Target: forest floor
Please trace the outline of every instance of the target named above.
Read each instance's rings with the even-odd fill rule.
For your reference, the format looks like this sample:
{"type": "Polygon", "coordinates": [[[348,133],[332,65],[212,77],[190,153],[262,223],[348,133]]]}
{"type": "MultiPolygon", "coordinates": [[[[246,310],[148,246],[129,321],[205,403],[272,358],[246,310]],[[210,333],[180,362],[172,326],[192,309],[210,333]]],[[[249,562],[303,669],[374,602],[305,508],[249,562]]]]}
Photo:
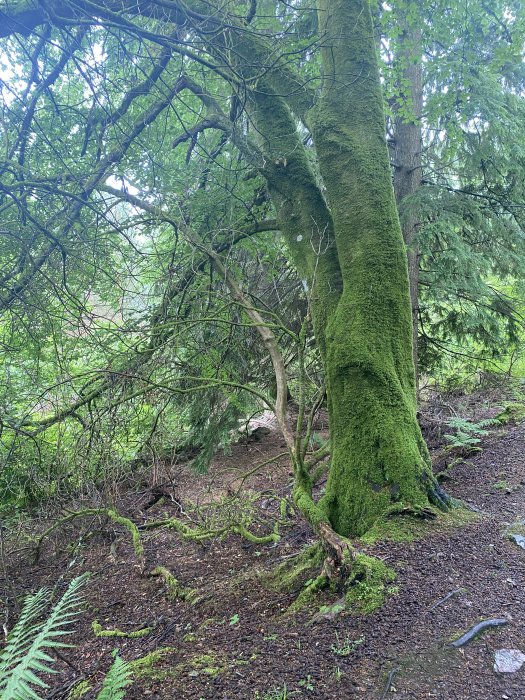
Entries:
{"type": "MultiPolygon", "coordinates": [[[[94,528],[94,522],[78,522],[49,537],[38,565],[31,564],[26,550],[7,556],[2,577],[11,607],[10,626],[16,617],[14,600],[44,584],[64,588],[70,579],[84,571],[93,572],[86,590],[87,605],[71,637],[76,647],[62,651],[46,698],[65,698],[78,681],[85,679],[95,690],[111,663],[115,647],[126,661],[161,651],[145,660],[126,696],[127,700],[220,700],[347,699],[509,699],[525,699],[525,665],[516,673],[497,674],[493,669],[495,649],[525,649],[525,551],[507,536],[509,525],[525,518],[525,422],[495,427],[482,440],[482,450],[460,459],[453,452],[443,457],[443,418],[455,414],[477,421],[500,412],[503,396],[497,391],[483,391],[469,397],[434,397],[423,413],[423,424],[440,468],[453,461],[445,487],[450,494],[472,506],[472,515],[462,527],[426,529],[426,537],[409,542],[381,542],[362,549],[384,560],[398,575],[382,608],[368,615],[340,613],[333,607],[336,597],[320,597],[315,607],[293,615],[286,612],[295,594],[268,590],[259,574],[296,555],[312,538],[303,521],[293,517],[278,544],[256,545],[235,536],[199,543],[183,541],[175,530],[142,530],[147,572],[159,565],[166,567],[184,586],[195,589],[200,599],[194,604],[181,600],[170,601],[160,580],[140,573],[127,532],[109,524],[117,539],[98,533],[77,549],[71,547],[81,533],[94,528]],[[489,630],[459,650],[446,643],[486,618],[508,618],[508,625],[489,630]],[[96,637],[91,624],[96,619],[106,629],[134,630],[153,626],[153,631],[140,638],[96,637]]],[[[165,497],[151,506],[158,484],[119,490],[118,509],[138,524],[187,511],[196,519],[195,504],[215,503],[239,486],[239,474],[284,451],[279,436],[272,432],[260,441],[235,445],[229,454],[217,457],[209,474],[199,477],[180,465],[155,471],[165,497]]],[[[268,498],[256,501],[259,515],[276,508],[273,496],[290,494],[290,471],[284,456],[247,479],[244,493],[265,492],[268,498]]],[[[45,524],[34,521],[30,527],[40,532],[45,524]]],[[[82,696],[87,700],[96,696],[93,690],[82,696]]]]}

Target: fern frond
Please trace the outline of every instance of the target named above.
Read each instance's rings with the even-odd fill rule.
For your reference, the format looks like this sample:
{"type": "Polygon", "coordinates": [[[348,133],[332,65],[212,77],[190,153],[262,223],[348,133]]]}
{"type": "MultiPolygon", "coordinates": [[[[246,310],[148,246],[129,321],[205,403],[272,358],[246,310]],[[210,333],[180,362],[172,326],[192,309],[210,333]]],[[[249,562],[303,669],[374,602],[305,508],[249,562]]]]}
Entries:
{"type": "Polygon", "coordinates": [[[43,650],[71,646],[56,639],[71,632],[65,628],[75,620],[82,600],[81,589],[90,575],[83,574],[72,581],[60,600],[56,603],[48,617],[41,622],[34,622],[44,610],[49,594],[47,590],[40,591],[27,601],[18,623],[12,630],[9,642],[0,657],[0,700],[41,700],[32,686],[46,689],[47,685],[36,673],[54,673],[51,665],[55,660],[43,650]]]}
{"type": "Polygon", "coordinates": [[[8,638],[7,643],[0,656],[0,688],[2,688],[9,672],[12,669],[23,659],[34,638],[44,622],[37,623],[38,618],[40,617],[47,606],[50,594],[48,589],[43,588],[34,594],[27,597],[24,604],[20,617],[10,634],[8,638]]]}
{"type": "Polygon", "coordinates": [[[96,700],[122,700],[125,694],[125,690],[132,682],[132,672],[129,663],[124,662],[121,657],[117,655],[112,665],[106,675],[101,689],[96,700]]]}

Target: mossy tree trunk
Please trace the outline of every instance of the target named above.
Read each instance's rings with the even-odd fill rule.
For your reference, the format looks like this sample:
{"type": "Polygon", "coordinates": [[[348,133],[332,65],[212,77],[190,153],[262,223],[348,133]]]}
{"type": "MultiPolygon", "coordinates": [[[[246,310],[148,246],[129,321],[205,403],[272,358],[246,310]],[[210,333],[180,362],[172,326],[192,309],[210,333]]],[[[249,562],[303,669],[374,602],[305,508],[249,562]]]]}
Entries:
{"type": "Polygon", "coordinates": [[[369,4],[358,0],[319,0],[320,35],[327,37],[322,48],[324,82],[321,96],[310,118],[321,172],[332,216],[343,287],[337,307],[330,317],[326,332],[326,363],[327,385],[330,398],[330,425],[332,445],[332,463],[323,508],[337,533],[357,536],[367,530],[376,519],[393,507],[405,506],[417,510],[442,500],[431,473],[428,454],[417,423],[415,375],[412,353],[412,323],[406,257],[391,179],[385,135],[385,123],[374,36],[369,4]]]}
{"type": "Polygon", "coordinates": [[[277,218],[298,269],[312,287],[311,306],[315,330],[325,365],[332,449],[332,462],[325,496],[314,508],[307,476],[299,476],[296,498],[312,523],[326,521],[342,536],[360,535],[388,511],[407,508],[416,512],[432,504],[447,507],[432,475],[428,453],[416,419],[416,388],[412,336],[412,319],[405,247],[398,217],[385,138],[385,124],[373,29],[368,2],[359,0],[321,0],[318,4],[324,82],[320,98],[304,118],[312,133],[324,195],[310,166],[290,108],[270,70],[252,94],[251,110],[266,151],[265,166],[261,169],[276,207],[277,218]]]}

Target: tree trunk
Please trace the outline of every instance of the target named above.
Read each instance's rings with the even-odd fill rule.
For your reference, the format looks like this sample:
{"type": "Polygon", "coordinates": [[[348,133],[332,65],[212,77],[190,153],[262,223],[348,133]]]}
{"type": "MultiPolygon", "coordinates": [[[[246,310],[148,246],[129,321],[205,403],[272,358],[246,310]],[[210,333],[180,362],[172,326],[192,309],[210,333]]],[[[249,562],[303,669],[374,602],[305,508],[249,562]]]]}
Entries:
{"type": "Polygon", "coordinates": [[[416,392],[412,345],[412,323],[406,257],[391,180],[380,83],[369,3],[365,0],[319,0],[324,82],[321,96],[310,121],[332,217],[343,286],[339,302],[328,322],[326,333],[326,367],[332,449],[332,463],[322,507],[336,532],[347,537],[362,534],[381,516],[393,508],[424,509],[431,501],[444,505],[431,472],[429,456],[416,419],[416,392]]]}
{"type": "Polygon", "coordinates": [[[392,184],[385,134],[385,120],[372,24],[368,0],[319,0],[323,84],[321,98],[306,118],[311,130],[325,193],[321,193],[316,176],[312,171],[287,100],[279,88],[279,79],[270,71],[259,79],[247,107],[255,121],[266,160],[260,171],[266,179],[278,221],[296,266],[311,290],[311,314],[326,373],[332,461],[325,497],[315,505],[308,475],[300,467],[296,473],[295,501],[323,539],[324,523],[329,523],[340,536],[362,535],[380,517],[393,510],[425,510],[431,502],[446,508],[445,500],[431,472],[430,459],[416,419],[416,386],[412,347],[412,320],[406,255],[392,184]]]}
{"type": "Polygon", "coordinates": [[[402,231],[407,251],[412,317],[412,338],[415,369],[418,377],[418,324],[419,310],[418,293],[419,271],[419,251],[415,240],[418,224],[418,215],[413,203],[406,199],[419,190],[422,181],[421,158],[422,138],[420,121],[423,107],[421,29],[412,27],[405,17],[399,16],[399,21],[403,28],[403,32],[399,38],[395,66],[399,74],[398,87],[399,96],[394,108],[396,113],[394,121],[394,189],[401,220],[402,231]]]}

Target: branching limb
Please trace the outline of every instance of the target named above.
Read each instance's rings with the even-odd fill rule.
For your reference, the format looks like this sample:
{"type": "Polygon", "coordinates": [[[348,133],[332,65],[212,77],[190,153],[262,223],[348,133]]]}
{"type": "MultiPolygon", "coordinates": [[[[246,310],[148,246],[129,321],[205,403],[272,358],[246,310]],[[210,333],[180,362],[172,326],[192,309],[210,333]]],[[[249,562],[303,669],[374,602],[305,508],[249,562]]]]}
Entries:
{"type": "Polygon", "coordinates": [[[249,299],[229,272],[216,252],[202,244],[197,234],[186,227],[187,234],[194,245],[209,256],[214,266],[224,279],[233,297],[242,307],[247,315],[253,323],[262,339],[269,353],[273,366],[277,389],[274,410],[279,426],[291,455],[295,462],[296,448],[295,441],[288,414],[287,405],[288,387],[285,363],[274,333],[266,323],[258,310],[254,308],[249,299]]]}
{"type": "Polygon", "coordinates": [[[40,535],[35,545],[34,552],[34,562],[39,563],[43,541],[53,532],[67,523],[79,518],[90,516],[100,517],[101,516],[106,516],[115,523],[121,525],[127,529],[131,536],[135,554],[142,572],[144,569],[144,551],[138,528],[131,520],[121,515],[114,510],[109,508],[89,508],[73,512],[58,520],[40,535]]]}

